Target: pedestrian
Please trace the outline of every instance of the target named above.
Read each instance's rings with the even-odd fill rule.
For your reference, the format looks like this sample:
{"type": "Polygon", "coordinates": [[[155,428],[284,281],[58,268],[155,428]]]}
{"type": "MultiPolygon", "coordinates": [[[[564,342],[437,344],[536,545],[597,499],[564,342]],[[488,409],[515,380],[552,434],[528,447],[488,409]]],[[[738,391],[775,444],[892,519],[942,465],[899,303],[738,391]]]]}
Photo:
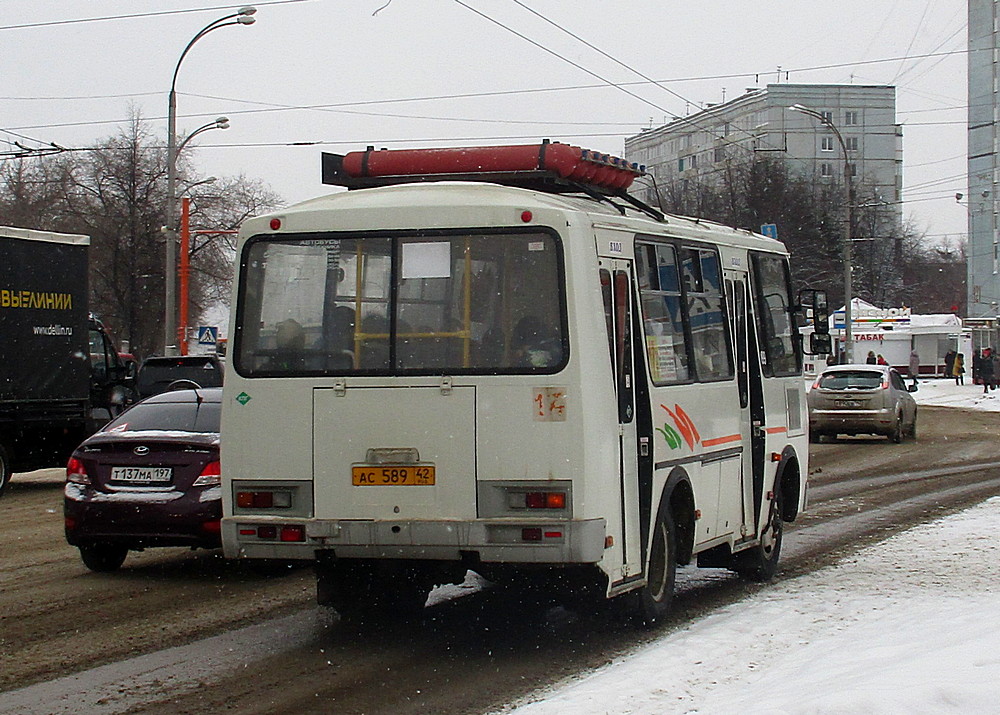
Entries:
{"type": "Polygon", "coordinates": [[[877,364],[881,366],[888,366],[889,364],[882,354],[878,354],[877,357],[877,364]]]}
{"type": "Polygon", "coordinates": [[[952,374],[955,379],[955,385],[964,385],[964,354],[960,353],[956,353],[953,363],[952,374]]]}
{"type": "Polygon", "coordinates": [[[981,365],[982,361],[980,349],[976,349],[973,354],[972,363],[972,379],[974,385],[981,384],[981,365]]]}
{"type": "Polygon", "coordinates": [[[955,350],[949,349],[944,357],[945,369],[944,375],[950,377],[953,375],[954,362],[957,354],[955,350]]]}
{"type": "Polygon", "coordinates": [[[866,358],[866,364],[877,364],[877,359],[876,355],[873,351],[869,351],[866,358]]]}
{"type": "Polygon", "coordinates": [[[981,353],[979,372],[980,378],[984,387],[984,394],[988,393],[994,378],[994,368],[990,348],[984,348],[981,353]]]}
{"type": "Polygon", "coordinates": [[[995,350],[991,349],[990,358],[993,370],[990,385],[990,390],[995,390],[1000,384],[1000,354],[995,350]]]}
{"type": "Polygon", "coordinates": [[[913,382],[913,385],[917,385],[918,381],[917,378],[919,371],[920,359],[916,350],[915,349],[910,352],[908,367],[909,375],[913,382]]]}

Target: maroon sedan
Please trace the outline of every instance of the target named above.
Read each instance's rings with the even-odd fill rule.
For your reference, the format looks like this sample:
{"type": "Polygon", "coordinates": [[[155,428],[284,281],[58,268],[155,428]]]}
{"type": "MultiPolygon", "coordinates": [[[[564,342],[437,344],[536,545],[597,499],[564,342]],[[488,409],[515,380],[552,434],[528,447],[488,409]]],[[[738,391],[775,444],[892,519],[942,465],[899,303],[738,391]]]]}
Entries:
{"type": "Polygon", "coordinates": [[[213,548],[220,547],[221,489],[219,446],[221,388],[173,390],[140,401],[82,443],[68,461],[64,505],[66,537],[70,544],[78,547],[85,565],[96,572],[114,571],[121,566],[128,552],[158,546],[182,546],[213,548]]]}

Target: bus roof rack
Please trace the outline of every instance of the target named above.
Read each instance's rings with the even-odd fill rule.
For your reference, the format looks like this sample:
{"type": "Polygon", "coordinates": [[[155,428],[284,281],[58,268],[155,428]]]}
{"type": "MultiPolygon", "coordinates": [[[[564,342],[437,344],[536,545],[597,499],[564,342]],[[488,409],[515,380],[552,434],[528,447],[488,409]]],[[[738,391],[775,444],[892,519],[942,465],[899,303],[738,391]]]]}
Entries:
{"type": "Polygon", "coordinates": [[[481,181],[553,193],[584,193],[596,199],[609,202],[624,214],[624,208],[612,199],[619,199],[659,221],[663,221],[663,214],[627,193],[627,189],[637,177],[645,175],[645,167],[620,158],[565,144],[546,140],[539,144],[526,145],[395,150],[369,148],[344,155],[323,152],[322,157],[322,180],[324,184],[357,189],[408,183],[448,181],[481,181]]]}

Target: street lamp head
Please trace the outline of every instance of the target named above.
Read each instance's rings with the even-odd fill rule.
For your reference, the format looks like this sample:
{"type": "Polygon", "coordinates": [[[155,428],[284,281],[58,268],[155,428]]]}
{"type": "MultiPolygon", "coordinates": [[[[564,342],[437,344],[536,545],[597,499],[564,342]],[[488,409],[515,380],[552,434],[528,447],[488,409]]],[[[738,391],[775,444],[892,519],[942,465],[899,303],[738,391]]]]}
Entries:
{"type": "Polygon", "coordinates": [[[818,111],[800,104],[795,104],[788,107],[789,110],[792,111],[805,114],[818,120],[823,124],[827,124],[827,119],[818,111]]]}
{"type": "Polygon", "coordinates": [[[251,16],[255,14],[258,10],[253,6],[245,6],[238,11],[238,15],[243,16],[251,16]]]}
{"type": "Polygon", "coordinates": [[[955,197],[956,202],[960,202],[964,195],[964,194],[960,192],[956,192],[955,197]]]}
{"type": "Polygon", "coordinates": [[[237,24],[246,25],[251,25],[255,23],[255,18],[248,16],[241,16],[236,19],[237,24]]]}
{"type": "Polygon", "coordinates": [[[215,128],[220,129],[226,129],[230,128],[229,118],[222,116],[224,117],[218,117],[215,121],[215,128]]]}

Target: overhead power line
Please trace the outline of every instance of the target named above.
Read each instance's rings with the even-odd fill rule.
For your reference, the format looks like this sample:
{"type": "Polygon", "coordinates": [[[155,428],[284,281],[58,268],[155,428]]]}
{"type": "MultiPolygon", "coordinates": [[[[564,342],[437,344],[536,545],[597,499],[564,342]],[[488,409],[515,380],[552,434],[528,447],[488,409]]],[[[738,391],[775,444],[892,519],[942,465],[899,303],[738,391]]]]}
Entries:
{"type": "MultiPolygon", "coordinates": [[[[142,13],[122,14],[84,18],[66,19],[1,26],[0,31],[81,24],[86,23],[145,18],[152,17],[200,13],[210,11],[220,11],[229,10],[237,6],[230,4],[186,9],[155,11],[142,13]]],[[[309,2],[313,0],[264,0],[254,3],[257,7],[305,2],[309,2]]]]}

